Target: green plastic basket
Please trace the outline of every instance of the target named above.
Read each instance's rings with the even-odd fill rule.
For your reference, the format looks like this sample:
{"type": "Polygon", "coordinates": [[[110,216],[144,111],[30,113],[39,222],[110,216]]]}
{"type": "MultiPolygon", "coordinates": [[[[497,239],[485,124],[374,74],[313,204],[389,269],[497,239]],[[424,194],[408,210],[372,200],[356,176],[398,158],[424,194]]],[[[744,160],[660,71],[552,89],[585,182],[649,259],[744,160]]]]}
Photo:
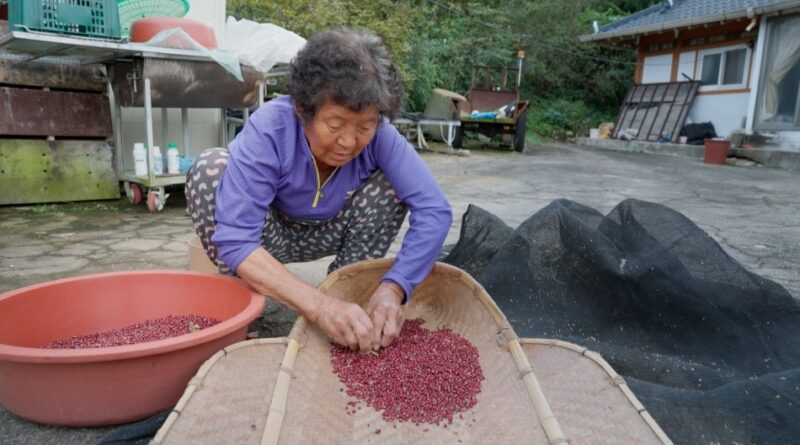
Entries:
{"type": "Polygon", "coordinates": [[[85,36],[118,39],[121,35],[117,4],[116,0],[9,0],[9,28],[20,27],[25,27],[31,30],[67,34],[75,34],[85,36]]]}

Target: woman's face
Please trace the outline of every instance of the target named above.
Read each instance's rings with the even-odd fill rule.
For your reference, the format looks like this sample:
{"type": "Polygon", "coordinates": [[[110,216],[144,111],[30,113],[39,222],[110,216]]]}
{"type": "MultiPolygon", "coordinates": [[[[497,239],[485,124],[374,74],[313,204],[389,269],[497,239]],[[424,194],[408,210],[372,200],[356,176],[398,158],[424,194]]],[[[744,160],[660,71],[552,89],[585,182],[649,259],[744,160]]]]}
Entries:
{"type": "Polygon", "coordinates": [[[354,112],[347,108],[327,100],[320,108],[313,120],[304,124],[306,136],[313,155],[319,166],[333,168],[344,165],[359,155],[371,140],[377,129],[380,119],[380,114],[377,106],[371,106],[363,109],[359,112],[354,112]]]}

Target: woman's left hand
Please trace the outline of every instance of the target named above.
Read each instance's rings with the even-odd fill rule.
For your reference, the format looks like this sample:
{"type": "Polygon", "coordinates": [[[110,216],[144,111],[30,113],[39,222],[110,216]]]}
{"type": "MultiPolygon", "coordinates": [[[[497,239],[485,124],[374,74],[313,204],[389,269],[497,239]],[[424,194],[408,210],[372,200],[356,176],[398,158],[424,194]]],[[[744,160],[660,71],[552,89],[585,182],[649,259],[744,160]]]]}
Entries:
{"type": "Polygon", "coordinates": [[[389,282],[385,282],[380,284],[372,296],[368,305],[367,310],[368,315],[372,318],[373,324],[374,345],[382,347],[388,347],[399,334],[405,318],[403,312],[401,304],[404,296],[404,292],[400,286],[394,283],[389,282]]]}

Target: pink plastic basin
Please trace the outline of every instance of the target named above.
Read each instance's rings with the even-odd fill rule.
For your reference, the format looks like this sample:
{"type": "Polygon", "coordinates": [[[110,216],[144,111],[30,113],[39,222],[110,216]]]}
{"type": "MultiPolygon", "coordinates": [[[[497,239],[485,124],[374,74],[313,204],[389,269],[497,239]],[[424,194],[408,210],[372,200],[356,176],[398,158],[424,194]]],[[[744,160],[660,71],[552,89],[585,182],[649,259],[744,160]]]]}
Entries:
{"type": "Polygon", "coordinates": [[[245,338],[247,325],[259,315],[264,304],[264,297],[256,293],[239,280],[222,276],[183,271],[139,271],[90,275],[48,282],[0,294],[0,404],[16,415],[40,423],[70,426],[93,426],[123,423],[142,419],[174,406],[188,382],[203,362],[220,349],[245,338]],[[167,339],[132,345],[76,350],[40,349],[44,345],[59,339],[122,327],[150,319],[187,314],[198,314],[222,320],[218,325],[192,333],[167,339]]]}

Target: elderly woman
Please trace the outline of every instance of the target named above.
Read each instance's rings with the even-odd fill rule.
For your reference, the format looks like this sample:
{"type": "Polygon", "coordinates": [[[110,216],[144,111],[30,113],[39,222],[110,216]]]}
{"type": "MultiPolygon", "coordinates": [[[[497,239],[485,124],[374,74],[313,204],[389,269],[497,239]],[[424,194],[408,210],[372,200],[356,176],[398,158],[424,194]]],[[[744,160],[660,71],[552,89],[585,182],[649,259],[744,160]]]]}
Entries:
{"type": "Polygon", "coordinates": [[[450,206],[423,160],[389,122],[400,108],[402,89],[395,66],[378,36],[348,29],[320,33],[311,39],[291,63],[288,87],[289,95],[272,100],[255,111],[228,150],[218,148],[204,151],[187,175],[187,196],[194,226],[208,254],[223,273],[238,275],[260,292],[293,309],[315,323],[336,343],[363,350],[388,346],[399,333],[404,320],[402,306],[431,269],[452,221],[450,206]],[[410,226],[392,268],[383,276],[366,309],[331,297],[299,280],[281,264],[291,262],[304,262],[335,254],[327,272],[357,261],[385,256],[410,209],[410,226]]]}

